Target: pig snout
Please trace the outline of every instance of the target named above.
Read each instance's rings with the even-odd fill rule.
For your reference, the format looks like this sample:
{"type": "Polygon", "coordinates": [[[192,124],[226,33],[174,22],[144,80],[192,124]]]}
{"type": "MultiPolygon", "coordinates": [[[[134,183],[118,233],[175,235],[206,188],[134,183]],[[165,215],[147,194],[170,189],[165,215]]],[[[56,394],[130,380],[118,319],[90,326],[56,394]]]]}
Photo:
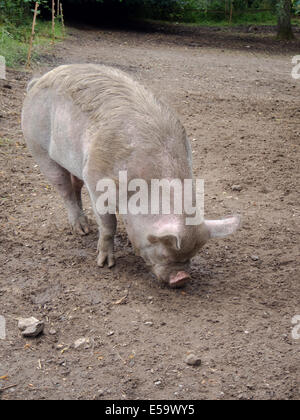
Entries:
{"type": "Polygon", "coordinates": [[[190,277],[190,276],[185,269],[180,268],[182,269],[172,267],[160,266],[154,266],[153,268],[152,266],[152,271],[158,279],[172,288],[180,288],[184,286],[189,281],[190,277]]]}
{"type": "Polygon", "coordinates": [[[184,271],[181,271],[176,274],[172,274],[169,279],[169,285],[174,288],[177,288],[182,287],[187,283],[190,278],[190,275],[184,271]]]}

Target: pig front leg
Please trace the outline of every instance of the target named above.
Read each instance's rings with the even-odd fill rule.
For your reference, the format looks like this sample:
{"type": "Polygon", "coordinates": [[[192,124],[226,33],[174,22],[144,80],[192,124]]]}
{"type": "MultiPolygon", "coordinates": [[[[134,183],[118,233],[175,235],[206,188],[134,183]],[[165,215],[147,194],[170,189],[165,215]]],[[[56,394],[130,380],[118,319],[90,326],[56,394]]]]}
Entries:
{"type": "Polygon", "coordinates": [[[99,239],[97,248],[98,252],[97,263],[99,267],[104,267],[106,262],[109,268],[115,266],[114,249],[114,239],[116,231],[117,225],[117,220],[115,214],[106,214],[100,215],[97,209],[97,201],[99,197],[97,191],[97,184],[96,179],[103,179],[99,174],[94,172],[87,167],[84,171],[84,178],[85,184],[89,192],[94,213],[98,225],[99,231],[99,239]]]}
{"type": "Polygon", "coordinates": [[[116,231],[117,224],[117,220],[115,215],[108,214],[103,216],[98,216],[97,219],[99,227],[99,233],[100,235],[98,243],[98,252],[97,263],[99,267],[104,267],[106,261],[109,268],[113,267],[115,265],[114,250],[114,238],[116,231]]]}

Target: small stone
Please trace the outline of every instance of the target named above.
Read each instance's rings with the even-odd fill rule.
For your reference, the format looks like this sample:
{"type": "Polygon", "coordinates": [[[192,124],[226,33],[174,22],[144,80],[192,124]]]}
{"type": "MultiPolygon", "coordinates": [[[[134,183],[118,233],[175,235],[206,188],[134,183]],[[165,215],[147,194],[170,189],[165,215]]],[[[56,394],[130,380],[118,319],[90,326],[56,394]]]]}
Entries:
{"type": "Polygon", "coordinates": [[[32,338],[36,337],[42,333],[44,329],[44,322],[40,321],[33,317],[29,318],[23,318],[19,319],[18,328],[22,331],[22,335],[23,337],[32,338]]]}
{"type": "Polygon", "coordinates": [[[24,331],[22,333],[23,337],[32,338],[39,336],[43,331],[44,329],[44,324],[43,322],[39,322],[29,327],[24,331]]]}
{"type": "Polygon", "coordinates": [[[200,358],[195,355],[195,354],[192,353],[188,355],[186,359],[186,363],[189,365],[194,366],[200,366],[201,364],[202,363],[200,358]]]}
{"type": "Polygon", "coordinates": [[[148,321],[144,323],[146,324],[145,325],[149,326],[153,326],[153,322],[149,321],[148,321]]]}
{"type": "Polygon", "coordinates": [[[22,331],[23,331],[30,326],[34,324],[39,322],[40,321],[33,317],[29,318],[20,318],[18,324],[18,328],[22,331]]]}
{"type": "Polygon", "coordinates": [[[86,338],[84,337],[79,339],[74,342],[74,348],[77,349],[84,345],[88,345],[90,341],[89,338],[86,338]]]}
{"type": "Polygon", "coordinates": [[[57,333],[58,332],[54,329],[50,329],[49,332],[50,335],[56,335],[57,333]]]}
{"type": "Polygon", "coordinates": [[[111,336],[114,335],[114,331],[111,331],[107,333],[107,336],[111,336]]]}
{"type": "Polygon", "coordinates": [[[232,185],[231,187],[232,191],[236,191],[240,192],[242,189],[243,188],[239,185],[232,185]]]}
{"type": "Polygon", "coordinates": [[[268,194],[269,192],[269,190],[264,186],[263,186],[260,191],[260,192],[264,194],[268,194]]]}
{"type": "Polygon", "coordinates": [[[255,255],[252,255],[251,258],[253,261],[258,261],[259,259],[259,257],[255,255]]]}

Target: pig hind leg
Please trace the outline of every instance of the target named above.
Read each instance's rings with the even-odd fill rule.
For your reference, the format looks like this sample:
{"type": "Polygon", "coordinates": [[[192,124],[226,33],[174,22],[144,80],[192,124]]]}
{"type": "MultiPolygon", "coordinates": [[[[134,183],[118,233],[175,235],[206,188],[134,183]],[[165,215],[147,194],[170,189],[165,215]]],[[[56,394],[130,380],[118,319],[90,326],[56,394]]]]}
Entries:
{"type": "Polygon", "coordinates": [[[82,189],[84,185],[84,182],[73,175],[71,173],[71,180],[72,186],[74,193],[76,201],[80,209],[83,211],[82,199],[81,194],[82,189]]]}
{"type": "MultiPolygon", "coordinates": [[[[71,220],[71,224],[72,224],[74,231],[82,235],[88,234],[90,231],[89,227],[88,220],[83,211],[83,209],[81,193],[84,183],[84,182],[73,175],[71,173],[70,178],[71,176],[71,182],[74,195],[76,203],[74,203],[75,205],[73,209],[77,211],[79,206],[80,212],[80,214],[76,214],[76,211],[74,215],[78,217],[75,217],[75,223],[73,224],[71,220]]],[[[70,217],[70,212],[69,214],[69,219],[70,217]]]]}
{"type": "Polygon", "coordinates": [[[85,235],[89,233],[88,221],[82,209],[81,192],[83,182],[76,178],[50,158],[47,152],[43,150],[32,151],[35,158],[40,167],[41,171],[60,194],[63,199],[68,212],[69,221],[72,227],[73,231],[81,235],[85,235]]]}
{"type": "Polygon", "coordinates": [[[114,237],[116,232],[117,222],[116,216],[112,214],[108,214],[103,216],[96,216],[99,228],[99,233],[100,235],[98,245],[98,254],[97,263],[99,267],[104,267],[106,261],[109,268],[113,267],[115,265],[114,250],[114,237]]]}

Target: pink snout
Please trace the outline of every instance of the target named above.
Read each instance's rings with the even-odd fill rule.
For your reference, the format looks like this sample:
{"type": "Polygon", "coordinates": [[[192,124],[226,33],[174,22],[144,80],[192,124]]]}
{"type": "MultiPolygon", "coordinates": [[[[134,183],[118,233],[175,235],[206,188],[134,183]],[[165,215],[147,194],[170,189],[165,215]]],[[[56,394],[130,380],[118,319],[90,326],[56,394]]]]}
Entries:
{"type": "Polygon", "coordinates": [[[170,286],[176,288],[183,287],[187,282],[190,278],[190,275],[183,271],[181,271],[176,274],[170,276],[170,278],[169,282],[170,286]]]}

